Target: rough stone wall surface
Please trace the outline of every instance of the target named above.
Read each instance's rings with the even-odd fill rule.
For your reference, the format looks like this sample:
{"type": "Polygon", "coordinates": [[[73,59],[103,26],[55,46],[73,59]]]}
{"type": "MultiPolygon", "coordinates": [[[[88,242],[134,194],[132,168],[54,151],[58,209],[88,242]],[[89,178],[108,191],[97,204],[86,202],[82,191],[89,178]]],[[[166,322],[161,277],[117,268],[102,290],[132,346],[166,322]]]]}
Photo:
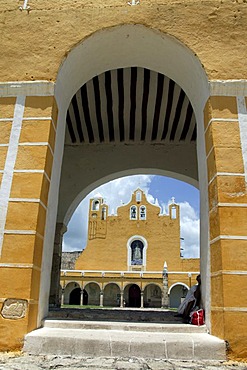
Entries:
{"type": "Polygon", "coordinates": [[[39,370],[55,368],[60,368],[77,370],[86,369],[116,369],[141,370],[145,369],[160,370],[170,370],[174,369],[187,370],[199,370],[203,369],[208,370],[246,370],[246,363],[243,363],[231,361],[227,362],[207,360],[202,361],[202,360],[193,361],[189,360],[182,360],[150,359],[131,357],[127,358],[119,357],[88,357],[84,356],[78,357],[74,356],[50,355],[42,355],[38,356],[32,355],[24,355],[20,353],[5,353],[0,355],[0,363],[2,368],[13,370],[19,369],[26,370],[35,369],[39,370]]]}
{"type": "Polygon", "coordinates": [[[209,79],[242,79],[247,77],[247,72],[245,64],[246,54],[245,40],[247,33],[247,9],[245,1],[214,1],[186,1],[160,0],[152,1],[142,0],[138,6],[129,6],[127,0],[111,0],[107,2],[100,0],[96,2],[86,1],[62,1],[58,0],[48,1],[28,1],[29,9],[20,11],[19,6],[24,4],[12,0],[7,2],[0,0],[0,31],[4,45],[1,55],[0,66],[0,81],[50,80],[54,81],[62,61],[73,47],[97,31],[123,24],[141,24],[147,27],[170,35],[179,40],[188,47],[198,56],[208,75],[209,79]]]}
{"type": "Polygon", "coordinates": [[[78,257],[79,257],[82,252],[80,251],[75,251],[71,252],[64,252],[62,253],[61,268],[63,270],[73,270],[75,267],[75,263],[78,257]]]}

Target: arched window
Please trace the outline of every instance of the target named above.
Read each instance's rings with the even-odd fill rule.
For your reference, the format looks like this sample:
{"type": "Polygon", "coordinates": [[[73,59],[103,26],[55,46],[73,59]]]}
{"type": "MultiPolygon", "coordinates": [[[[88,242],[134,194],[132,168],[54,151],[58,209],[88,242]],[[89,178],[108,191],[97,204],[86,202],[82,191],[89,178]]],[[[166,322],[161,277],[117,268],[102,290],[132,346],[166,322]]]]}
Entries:
{"type": "Polygon", "coordinates": [[[146,207],[145,206],[141,206],[140,208],[140,212],[139,219],[142,220],[146,220],[146,207]]]}
{"type": "Polygon", "coordinates": [[[135,206],[131,206],[130,211],[130,219],[135,220],[137,220],[137,207],[135,206]]]}
{"type": "Polygon", "coordinates": [[[136,194],[136,202],[139,202],[137,203],[141,202],[142,198],[142,193],[139,191],[137,191],[136,194]]]}
{"type": "Polygon", "coordinates": [[[171,217],[172,219],[176,219],[177,217],[177,211],[176,206],[172,206],[171,211],[171,217]]]}
{"type": "Polygon", "coordinates": [[[106,207],[103,207],[102,210],[102,214],[101,218],[102,220],[106,220],[106,207]]]}
{"type": "Polygon", "coordinates": [[[92,206],[92,210],[97,211],[99,210],[100,203],[99,200],[94,200],[92,206]]]}

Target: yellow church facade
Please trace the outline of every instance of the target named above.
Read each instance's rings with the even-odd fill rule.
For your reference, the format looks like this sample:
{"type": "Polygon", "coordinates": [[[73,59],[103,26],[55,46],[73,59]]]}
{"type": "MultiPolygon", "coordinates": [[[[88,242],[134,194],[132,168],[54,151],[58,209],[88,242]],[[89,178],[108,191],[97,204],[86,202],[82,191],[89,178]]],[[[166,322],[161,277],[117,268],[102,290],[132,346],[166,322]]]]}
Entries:
{"type": "Polygon", "coordinates": [[[181,257],[180,218],[180,207],[173,202],[169,207],[169,214],[162,214],[159,206],[148,202],[145,194],[141,189],[137,189],[132,195],[129,203],[118,207],[116,215],[108,215],[108,205],[104,203],[103,198],[90,199],[88,229],[88,241],[86,247],[76,261],[75,266],[75,271],[65,270],[61,271],[62,304],[82,304],[119,307],[172,307],[176,309],[192,284],[196,283],[195,279],[200,269],[200,260],[196,258],[186,259],[181,257]]]}
{"type": "Polygon", "coordinates": [[[174,177],[198,187],[200,191],[201,226],[200,255],[200,269],[202,277],[202,294],[206,315],[206,324],[209,332],[227,341],[233,358],[247,358],[247,299],[247,235],[246,231],[247,205],[246,185],[247,181],[246,131],[247,81],[246,56],[246,2],[188,1],[176,2],[169,0],[130,2],[117,0],[106,2],[100,0],[96,3],[69,0],[65,1],[1,1],[0,18],[1,48],[0,75],[0,294],[0,346],[1,351],[22,348],[25,334],[39,327],[49,311],[49,294],[51,286],[59,286],[59,264],[62,236],[75,209],[82,199],[99,185],[122,176],[134,174],[155,174],[174,177]]]}

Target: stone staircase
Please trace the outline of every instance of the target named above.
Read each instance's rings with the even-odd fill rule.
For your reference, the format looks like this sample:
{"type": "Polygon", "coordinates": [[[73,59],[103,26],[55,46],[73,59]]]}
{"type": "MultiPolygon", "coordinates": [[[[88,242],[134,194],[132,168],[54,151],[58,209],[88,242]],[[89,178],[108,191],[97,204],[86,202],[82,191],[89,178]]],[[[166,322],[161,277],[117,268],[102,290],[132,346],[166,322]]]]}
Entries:
{"type": "Polygon", "coordinates": [[[161,310],[119,309],[108,310],[104,309],[88,309],[78,310],[63,309],[50,312],[42,327],[26,335],[23,351],[32,354],[42,354],[101,357],[99,356],[155,358],[204,360],[202,359],[225,360],[226,354],[224,341],[208,334],[205,326],[198,327],[181,323],[181,319],[175,318],[173,312],[161,310]]]}

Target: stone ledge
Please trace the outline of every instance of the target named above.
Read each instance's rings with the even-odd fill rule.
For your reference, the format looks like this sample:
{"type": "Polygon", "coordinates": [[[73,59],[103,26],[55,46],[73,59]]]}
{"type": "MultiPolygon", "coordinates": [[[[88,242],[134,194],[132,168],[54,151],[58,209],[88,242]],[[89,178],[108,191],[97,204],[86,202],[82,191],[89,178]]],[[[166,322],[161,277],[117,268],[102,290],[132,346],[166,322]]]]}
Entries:
{"type": "Polygon", "coordinates": [[[174,333],[163,333],[137,332],[133,331],[129,332],[116,330],[93,330],[63,329],[41,328],[26,335],[24,347],[23,351],[30,354],[55,355],[84,356],[112,356],[152,358],[175,359],[201,359],[225,360],[226,356],[224,341],[205,333],[196,334],[174,333]]]}

